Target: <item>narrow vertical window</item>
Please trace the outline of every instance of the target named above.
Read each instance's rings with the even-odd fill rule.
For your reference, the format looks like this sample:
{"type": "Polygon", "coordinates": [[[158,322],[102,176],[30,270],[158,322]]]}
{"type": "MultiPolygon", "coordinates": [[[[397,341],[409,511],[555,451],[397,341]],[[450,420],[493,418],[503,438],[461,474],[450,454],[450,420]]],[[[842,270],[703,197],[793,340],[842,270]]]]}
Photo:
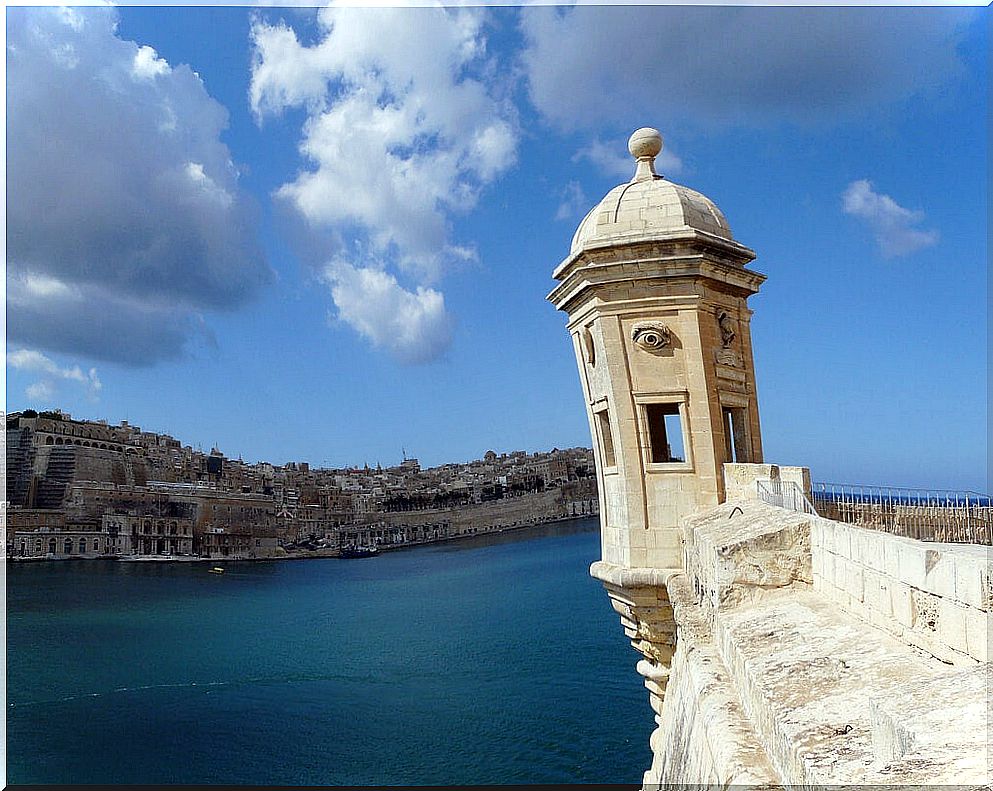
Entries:
{"type": "Polygon", "coordinates": [[[751,454],[750,447],[750,441],[747,428],[747,414],[745,408],[736,408],[724,407],[722,411],[724,427],[726,458],[728,462],[746,463],[750,461],[751,454]]]}
{"type": "Polygon", "coordinates": [[[684,462],[686,458],[684,446],[682,422],[678,404],[674,403],[645,404],[645,412],[648,434],[651,463],[671,463],[684,462]]]}
{"type": "Polygon", "coordinates": [[[616,462],[612,434],[610,423],[608,410],[603,410],[596,413],[603,452],[604,467],[612,467],[616,466],[616,462]]]}

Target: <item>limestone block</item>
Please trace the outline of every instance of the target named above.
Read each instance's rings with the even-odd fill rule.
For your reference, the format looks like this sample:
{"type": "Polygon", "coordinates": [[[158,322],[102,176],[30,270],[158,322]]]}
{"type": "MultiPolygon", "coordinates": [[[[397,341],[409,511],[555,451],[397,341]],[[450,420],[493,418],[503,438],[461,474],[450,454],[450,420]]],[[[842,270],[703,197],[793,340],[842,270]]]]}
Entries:
{"type": "Polygon", "coordinates": [[[963,653],[968,653],[966,614],[966,608],[949,599],[940,599],[938,603],[938,622],[937,635],[944,644],[963,653]]]}
{"type": "Polygon", "coordinates": [[[851,538],[854,529],[840,523],[835,530],[835,547],[834,551],[840,556],[848,560],[852,559],[851,538]]]}
{"type": "Polygon", "coordinates": [[[827,590],[836,590],[835,580],[836,576],[835,565],[836,567],[837,556],[829,552],[824,552],[822,555],[823,567],[822,582],[827,590]]]}
{"type": "Polygon", "coordinates": [[[863,568],[859,565],[849,560],[845,564],[845,589],[853,599],[854,601],[861,602],[865,601],[865,589],[863,568]]]}
{"type": "Polygon", "coordinates": [[[911,597],[913,605],[913,630],[923,633],[935,635],[938,633],[940,616],[940,598],[917,588],[911,587],[911,597]]]}
{"type": "Polygon", "coordinates": [[[877,539],[882,551],[882,568],[883,572],[894,580],[901,579],[899,561],[899,542],[888,536],[884,536],[880,534],[877,539]]]}
{"type": "Polygon", "coordinates": [[[938,784],[942,777],[964,784],[966,778],[971,778],[970,786],[987,774],[984,728],[975,729],[986,717],[983,701],[986,696],[984,672],[972,666],[965,670],[952,670],[933,678],[919,678],[913,694],[895,695],[884,692],[869,697],[869,709],[873,724],[873,746],[877,759],[890,776],[890,782],[895,784],[898,776],[892,771],[902,766],[923,775],[931,783],[938,784]],[[950,737],[958,742],[956,747],[950,746],[950,737]]]}
{"type": "Polygon", "coordinates": [[[864,583],[864,602],[873,610],[887,616],[891,615],[891,600],[888,583],[883,575],[866,568],[863,573],[864,583]]]}
{"type": "Polygon", "coordinates": [[[841,591],[846,592],[849,590],[848,583],[848,567],[850,563],[845,556],[838,554],[835,555],[833,584],[841,591]]]}
{"type": "Polygon", "coordinates": [[[893,717],[891,713],[881,706],[877,698],[873,697],[868,700],[873,752],[878,761],[887,763],[901,758],[913,749],[916,745],[915,734],[904,726],[899,719],[893,717]]]}
{"type": "Polygon", "coordinates": [[[953,558],[955,590],[955,597],[957,601],[978,609],[983,609],[982,576],[983,569],[986,564],[980,560],[958,556],[953,558]]]}
{"type": "Polygon", "coordinates": [[[826,553],[822,551],[815,542],[815,533],[819,533],[816,523],[811,529],[812,555],[811,554],[813,578],[815,586],[823,578],[825,557],[826,553]]]}
{"type": "Polygon", "coordinates": [[[672,567],[680,565],[681,553],[679,549],[668,548],[664,547],[645,549],[645,565],[648,567],[657,568],[672,567]]]}
{"type": "Polygon", "coordinates": [[[908,540],[901,540],[897,545],[897,552],[899,560],[899,571],[898,578],[909,585],[922,590],[927,590],[926,575],[925,549],[916,542],[912,542],[908,540]]]}
{"type": "Polygon", "coordinates": [[[970,656],[980,662],[990,662],[990,645],[993,640],[993,621],[989,613],[969,606],[966,610],[965,618],[967,650],[970,656]]]}
{"type": "Polygon", "coordinates": [[[742,710],[732,676],[716,652],[706,610],[697,603],[695,594],[683,575],[673,577],[668,585],[681,631],[657,731],[650,740],[654,755],[652,769],[645,774],[645,789],[682,788],[781,787],[781,777],[769,761],[767,750],[757,737],[753,725],[742,710]]]}
{"type": "Polygon", "coordinates": [[[956,599],[956,569],[952,556],[937,549],[927,548],[924,550],[925,572],[925,581],[924,588],[930,592],[943,598],[956,599]]]}
{"type": "Polygon", "coordinates": [[[725,492],[727,501],[758,499],[757,480],[771,480],[778,477],[778,468],[771,464],[735,464],[723,464],[725,492]]]}
{"type": "Polygon", "coordinates": [[[862,566],[868,566],[866,557],[867,553],[865,549],[866,538],[864,530],[851,531],[850,538],[850,559],[854,562],[862,566]]]}
{"type": "MultiPolygon", "coordinates": [[[[743,607],[716,613],[714,625],[719,652],[732,678],[744,708],[787,787],[806,788],[891,786],[961,783],[970,787],[987,781],[986,750],[985,674],[978,668],[953,668],[923,656],[880,630],[853,619],[815,593],[786,588],[743,607]]],[[[929,644],[923,633],[914,633],[918,643],[926,648],[929,644]]],[[[881,624],[884,616],[876,613],[875,618],[881,624]]]]}
{"type": "Polygon", "coordinates": [[[836,555],[835,529],[839,524],[830,520],[818,518],[816,523],[820,529],[822,545],[826,552],[836,555]]]}
{"type": "Polygon", "coordinates": [[[891,580],[889,588],[891,612],[893,617],[901,627],[908,629],[914,624],[914,607],[911,594],[911,588],[904,583],[896,580],[891,580]]]}
{"type": "Polygon", "coordinates": [[[779,465],[779,476],[781,480],[795,483],[801,488],[805,495],[809,498],[812,490],[810,472],[809,468],[797,466],[787,466],[779,465]]]}
{"type": "Polygon", "coordinates": [[[860,541],[861,562],[868,568],[876,572],[881,573],[885,573],[882,545],[876,531],[863,531],[860,541]]]}

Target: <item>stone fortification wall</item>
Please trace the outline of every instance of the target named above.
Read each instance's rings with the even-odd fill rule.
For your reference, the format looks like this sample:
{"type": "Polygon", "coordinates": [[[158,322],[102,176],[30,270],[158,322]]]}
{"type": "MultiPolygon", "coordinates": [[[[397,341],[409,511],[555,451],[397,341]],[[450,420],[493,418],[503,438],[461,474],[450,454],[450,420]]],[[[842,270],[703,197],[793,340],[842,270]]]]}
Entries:
{"type": "MultiPolygon", "coordinates": [[[[575,515],[571,500],[564,493],[562,489],[551,489],[545,491],[516,497],[503,499],[466,507],[395,512],[379,512],[368,516],[365,521],[369,523],[384,523],[389,526],[396,525],[426,525],[442,523],[449,523],[449,536],[534,524],[575,515]]],[[[595,505],[596,501],[587,498],[577,504],[575,510],[581,511],[581,504],[595,505]]]]}
{"type": "Polygon", "coordinates": [[[685,575],[670,579],[668,590],[677,623],[678,636],[663,703],[656,719],[658,726],[650,740],[654,757],[653,766],[645,776],[646,787],[683,786],[725,788],[729,782],[752,786],[777,786],[780,776],[770,762],[765,749],[743,710],[714,642],[710,608],[703,604],[685,575]]]}
{"type": "MultiPolygon", "coordinates": [[[[855,568],[862,568],[862,591],[868,570],[876,566],[877,536],[860,537],[851,528],[753,500],[737,500],[687,520],[684,528],[685,572],[669,574],[665,585],[676,623],[676,644],[661,706],[654,700],[659,728],[652,736],[654,764],[645,777],[646,786],[697,783],[721,788],[733,784],[764,784],[808,787],[942,783],[976,788],[989,782],[986,741],[990,718],[985,701],[988,666],[972,660],[956,665],[921,650],[917,642],[854,615],[866,602],[856,596],[855,568]],[[824,572],[826,562],[844,570],[830,587],[824,572]]],[[[988,570],[974,564],[970,553],[882,535],[910,558],[905,574],[898,565],[893,580],[914,579],[925,594],[944,589],[945,598],[959,606],[957,580],[965,574],[962,597],[974,596],[974,578],[988,580],[988,570]]],[[[989,627],[988,598],[978,608],[989,627]]],[[[649,691],[659,685],[647,678],[649,691]]]]}
{"type": "Polygon", "coordinates": [[[989,643],[991,638],[990,603],[993,598],[993,578],[988,547],[922,542],[877,531],[818,518],[811,522],[812,555],[814,588],[855,615],[944,661],[967,666],[989,661],[989,643]]]}

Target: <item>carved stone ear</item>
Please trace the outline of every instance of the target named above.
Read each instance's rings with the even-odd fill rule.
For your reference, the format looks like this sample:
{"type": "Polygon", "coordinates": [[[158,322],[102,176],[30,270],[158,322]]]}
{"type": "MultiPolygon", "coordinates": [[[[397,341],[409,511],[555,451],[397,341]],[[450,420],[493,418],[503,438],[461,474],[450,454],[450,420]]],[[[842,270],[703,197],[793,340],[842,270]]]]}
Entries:
{"type": "Polygon", "coordinates": [[[666,324],[659,322],[642,322],[634,326],[632,330],[632,339],[636,345],[647,351],[658,351],[670,345],[672,340],[670,328],[666,324]]]}
{"type": "Polygon", "coordinates": [[[582,347],[585,360],[590,367],[595,367],[596,363],[596,354],[593,336],[589,328],[585,327],[582,331],[581,336],[582,347]]]}
{"type": "Polygon", "coordinates": [[[736,337],[735,326],[734,322],[726,311],[720,311],[717,316],[718,325],[720,330],[722,342],[722,346],[726,349],[730,347],[736,337]]]}

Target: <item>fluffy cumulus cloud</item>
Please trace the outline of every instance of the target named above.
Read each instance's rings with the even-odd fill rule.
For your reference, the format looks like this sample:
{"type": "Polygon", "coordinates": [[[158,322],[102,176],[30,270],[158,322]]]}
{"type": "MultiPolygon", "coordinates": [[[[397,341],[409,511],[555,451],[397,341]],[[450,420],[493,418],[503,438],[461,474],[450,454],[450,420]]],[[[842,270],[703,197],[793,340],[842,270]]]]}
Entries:
{"type": "Polygon", "coordinates": [[[475,256],[475,250],[453,240],[452,219],[473,209],[482,189],[516,161],[517,133],[513,104],[497,95],[494,62],[486,50],[486,12],[478,9],[390,8],[380,9],[331,7],[317,13],[319,35],[313,44],[304,44],[289,25],[256,20],[252,30],[255,56],[250,93],[252,107],[260,120],[296,107],[306,110],[299,150],[306,164],[296,178],[279,188],[277,197],[295,209],[313,229],[333,230],[347,249],[366,251],[346,262],[337,259],[327,280],[340,317],[363,335],[407,361],[426,361],[440,353],[448,341],[450,324],[441,294],[432,287],[447,272],[475,256]],[[398,308],[414,325],[409,333],[395,333],[395,316],[384,313],[398,308]],[[402,286],[398,274],[416,283],[412,290],[402,286]]]}
{"type": "Polygon", "coordinates": [[[340,318],[351,326],[375,346],[389,350],[400,361],[413,364],[426,362],[436,358],[449,345],[453,322],[445,309],[443,294],[433,289],[421,286],[413,290],[404,289],[392,274],[380,269],[353,266],[346,261],[338,260],[327,265],[323,276],[330,288],[340,318]]]}
{"type": "Polygon", "coordinates": [[[528,44],[523,57],[532,101],[548,120],[565,129],[602,124],[605,117],[627,126],[689,118],[701,123],[764,124],[786,121],[806,123],[861,111],[939,86],[961,67],[955,50],[961,30],[974,11],[952,8],[924,14],[919,9],[742,7],[640,7],[580,6],[569,9],[531,8],[522,11],[522,28],[528,44]]]}
{"type": "Polygon", "coordinates": [[[871,229],[882,255],[889,257],[905,255],[938,243],[939,235],[936,230],[919,228],[925,217],[923,212],[902,207],[888,195],[875,192],[871,182],[863,179],[852,182],[842,194],[842,205],[844,212],[861,220],[871,229]]]}
{"type": "Polygon", "coordinates": [[[25,395],[33,404],[41,406],[51,405],[57,395],[61,384],[68,384],[81,387],[89,398],[95,402],[98,398],[102,385],[95,368],[90,368],[86,373],[77,365],[62,367],[47,356],[35,350],[25,349],[16,349],[7,353],[7,365],[13,368],[35,376],[37,380],[26,386],[25,395]]]}
{"type": "Polygon", "coordinates": [[[116,32],[116,12],[110,8],[63,9],[12,8],[7,15],[8,191],[7,219],[8,339],[28,347],[139,366],[180,356],[191,337],[209,337],[203,318],[206,311],[235,309],[271,277],[254,235],[254,212],[238,185],[238,172],[220,136],[227,123],[227,111],[208,95],[198,75],[185,65],[171,66],[150,47],[121,39],[116,32]]]}

